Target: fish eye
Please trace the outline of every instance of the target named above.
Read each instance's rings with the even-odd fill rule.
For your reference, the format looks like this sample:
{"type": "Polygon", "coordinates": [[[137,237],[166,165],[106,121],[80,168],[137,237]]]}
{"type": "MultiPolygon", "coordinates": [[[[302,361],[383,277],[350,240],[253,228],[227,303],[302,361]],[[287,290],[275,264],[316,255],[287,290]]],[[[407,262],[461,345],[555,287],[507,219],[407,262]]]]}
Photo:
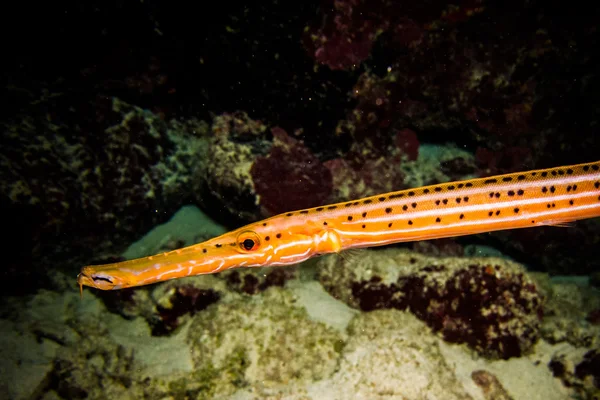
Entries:
{"type": "Polygon", "coordinates": [[[238,235],[237,242],[240,248],[244,251],[253,251],[259,248],[260,243],[260,239],[258,235],[253,232],[247,231],[241,233],[238,235]]]}

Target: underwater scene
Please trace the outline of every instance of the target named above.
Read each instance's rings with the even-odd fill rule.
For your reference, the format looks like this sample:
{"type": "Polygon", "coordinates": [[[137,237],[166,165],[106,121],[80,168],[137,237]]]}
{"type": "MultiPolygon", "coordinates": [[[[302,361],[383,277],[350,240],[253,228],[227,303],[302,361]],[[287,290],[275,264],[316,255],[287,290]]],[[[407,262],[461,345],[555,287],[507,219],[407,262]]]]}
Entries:
{"type": "Polygon", "coordinates": [[[268,1],[255,3],[93,0],[86,2],[9,3],[4,11],[0,159],[0,202],[5,235],[0,275],[0,399],[29,400],[113,399],[426,400],[600,400],[600,5],[544,1],[460,0],[456,2],[371,0],[268,1]]]}

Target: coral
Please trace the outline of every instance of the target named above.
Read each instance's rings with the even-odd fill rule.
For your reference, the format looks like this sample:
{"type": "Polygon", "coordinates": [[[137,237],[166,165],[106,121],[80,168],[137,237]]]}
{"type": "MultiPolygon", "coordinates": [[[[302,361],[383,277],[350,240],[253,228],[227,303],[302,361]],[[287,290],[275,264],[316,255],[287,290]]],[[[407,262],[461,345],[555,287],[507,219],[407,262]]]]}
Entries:
{"type": "Polygon", "coordinates": [[[486,400],[511,400],[513,399],[506,391],[496,376],[489,372],[484,370],[473,371],[471,375],[474,383],[478,385],[482,389],[484,396],[486,400]]]}
{"type": "Polygon", "coordinates": [[[398,131],[394,137],[395,147],[400,150],[401,153],[406,156],[407,160],[414,161],[418,158],[419,152],[419,143],[418,138],[416,134],[413,130],[404,128],[398,131]]]}
{"type": "Polygon", "coordinates": [[[198,172],[195,184],[198,202],[209,208],[216,208],[227,214],[236,222],[246,222],[293,209],[305,208],[320,205],[328,199],[331,191],[331,174],[302,142],[289,136],[283,129],[276,127],[269,129],[263,124],[250,118],[246,113],[240,112],[233,114],[225,114],[215,117],[212,129],[213,133],[206,168],[198,172]]]}
{"type": "Polygon", "coordinates": [[[332,186],[332,179],[330,171],[298,140],[291,137],[282,129],[276,127],[271,130],[274,139],[272,147],[268,155],[259,157],[254,162],[250,171],[257,194],[260,199],[260,204],[267,210],[268,214],[276,214],[295,209],[301,209],[317,206],[326,202],[330,195],[332,186]]]}
{"type": "Polygon", "coordinates": [[[426,326],[411,314],[394,310],[379,310],[373,312],[360,314],[352,320],[348,328],[350,337],[343,351],[338,373],[331,378],[333,385],[352,387],[352,393],[333,398],[367,398],[380,399],[391,398],[414,399],[471,399],[455,374],[453,368],[445,358],[435,337],[422,334],[426,326]]]}
{"type": "Polygon", "coordinates": [[[433,258],[404,250],[391,249],[380,251],[363,251],[347,258],[328,256],[320,261],[319,280],[331,294],[352,306],[366,311],[384,308],[408,309],[450,342],[466,343],[480,353],[489,357],[509,358],[521,355],[529,351],[538,338],[542,312],[542,296],[534,283],[519,264],[499,258],[433,258]]]}
{"type": "Polygon", "coordinates": [[[591,350],[580,350],[582,349],[567,351],[564,350],[554,355],[548,365],[554,376],[562,380],[565,385],[571,387],[583,398],[590,399],[594,399],[600,397],[600,350],[596,348],[591,350]]]}
{"type": "Polygon", "coordinates": [[[202,148],[201,133],[204,125],[193,119],[184,124],[174,121],[166,122],[149,112],[116,99],[107,97],[75,98],[71,95],[57,95],[46,99],[42,99],[28,109],[28,114],[16,116],[11,123],[5,123],[3,155],[0,161],[0,192],[8,204],[6,210],[20,210],[30,215],[28,228],[23,229],[23,236],[13,237],[15,243],[32,240],[33,249],[24,249],[28,255],[33,254],[30,264],[16,273],[25,271],[42,273],[45,267],[54,262],[72,262],[76,265],[106,253],[114,254],[123,250],[125,245],[172,213],[190,198],[189,180],[202,148]],[[63,238],[68,232],[69,240],[63,238]]]}
{"type": "Polygon", "coordinates": [[[458,156],[457,157],[446,160],[440,163],[440,169],[443,173],[449,177],[449,180],[453,181],[463,179],[463,177],[474,174],[477,168],[474,162],[470,159],[466,157],[458,156]]]}
{"type": "Polygon", "coordinates": [[[196,201],[207,209],[217,209],[237,222],[255,220],[260,217],[259,201],[250,171],[258,156],[268,154],[271,144],[266,126],[259,121],[252,120],[244,111],[235,113],[227,113],[214,117],[211,129],[213,136],[210,140],[206,163],[203,168],[199,169],[193,182],[196,201]]]}
{"type": "Polygon", "coordinates": [[[45,390],[53,390],[62,397],[70,399],[103,398],[113,398],[132,399],[136,398],[134,384],[139,391],[139,382],[134,382],[131,377],[133,370],[133,352],[118,345],[107,336],[105,332],[99,332],[95,336],[82,338],[75,349],[63,349],[59,352],[52,371],[48,379],[50,383],[45,390]]]}
{"type": "MultiPolygon", "coordinates": [[[[593,324],[585,322],[594,312],[600,308],[600,296],[595,289],[584,284],[556,279],[549,280],[541,285],[547,300],[544,306],[544,318],[541,329],[541,337],[553,344],[566,342],[576,347],[590,347],[597,346],[600,342],[600,327],[593,324]]],[[[536,275],[535,279],[539,282],[541,278],[536,275]]]]}
{"type": "Polygon", "coordinates": [[[190,284],[172,285],[168,293],[157,302],[156,310],[158,318],[152,321],[152,335],[165,335],[170,333],[184,322],[182,316],[192,316],[199,311],[203,310],[220,299],[220,293],[212,289],[200,289],[190,284]]]}
{"type": "Polygon", "coordinates": [[[444,238],[442,239],[423,241],[417,241],[411,244],[411,249],[415,252],[431,256],[453,256],[458,257],[464,254],[464,247],[451,238],[444,238]]]}
{"type": "Polygon", "coordinates": [[[406,186],[404,183],[404,174],[400,168],[400,163],[393,159],[391,160],[381,155],[373,159],[367,159],[359,161],[355,159],[353,164],[345,159],[336,159],[327,161],[323,164],[330,170],[333,177],[333,186],[332,201],[342,201],[360,198],[381,193],[404,189],[406,186]]]}
{"type": "Polygon", "coordinates": [[[324,16],[324,20],[321,25],[308,27],[305,32],[304,43],[306,51],[318,62],[326,65],[333,70],[354,69],[368,57],[377,34],[381,30],[382,18],[375,13],[369,12],[372,6],[380,7],[381,4],[373,4],[367,5],[363,0],[351,0],[347,1],[331,1],[331,8],[325,7],[328,11],[324,16]]]}
{"type": "MultiPolygon", "coordinates": [[[[320,323],[313,322],[308,318],[305,310],[294,306],[294,298],[289,293],[278,288],[270,288],[259,296],[246,297],[228,302],[221,302],[208,308],[202,318],[195,318],[188,332],[188,341],[192,347],[192,355],[196,371],[205,371],[210,374],[203,381],[222,396],[230,394],[235,390],[248,385],[252,386],[259,385],[266,387],[306,380],[319,380],[333,373],[337,363],[340,334],[320,323]]],[[[214,392],[206,391],[205,396],[215,396],[214,392]]]]}
{"type": "Polygon", "coordinates": [[[289,266],[281,268],[267,268],[263,269],[249,268],[236,269],[225,271],[220,275],[227,283],[228,288],[237,292],[253,295],[261,292],[272,286],[284,287],[286,281],[297,278],[297,268],[293,266],[289,266]]]}

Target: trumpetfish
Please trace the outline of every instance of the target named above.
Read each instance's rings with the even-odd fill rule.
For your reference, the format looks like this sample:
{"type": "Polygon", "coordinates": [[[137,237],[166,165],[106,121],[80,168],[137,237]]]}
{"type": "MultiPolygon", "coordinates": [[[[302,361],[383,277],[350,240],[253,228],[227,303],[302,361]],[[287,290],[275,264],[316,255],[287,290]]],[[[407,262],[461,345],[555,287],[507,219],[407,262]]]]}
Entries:
{"type": "Polygon", "coordinates": [[[202,243],[152,256],[109,264],[83,267],[77,278],[81,291],[84,285],[103,290],[123,289],[177,278],[214,273],[237,267],[259,267],[292,265],[321,254],[338,253],[345,249],[372,247],[402,242],[467,235],[492,231],[550,225],[559,225],[578,220],[600,216],[600,162],[595,162],[438,184],[372,196],[361,199],[283,213],[258,222],[252,223],[202,243]]]}

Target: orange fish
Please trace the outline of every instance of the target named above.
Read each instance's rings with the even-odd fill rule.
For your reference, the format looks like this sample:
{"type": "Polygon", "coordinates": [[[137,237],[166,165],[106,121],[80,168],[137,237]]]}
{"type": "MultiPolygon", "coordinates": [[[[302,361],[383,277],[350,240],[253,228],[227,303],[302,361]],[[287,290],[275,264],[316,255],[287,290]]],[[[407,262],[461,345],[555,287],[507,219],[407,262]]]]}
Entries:
{"type": "Polygon", "coordinates": [[[292,265],[321,254],[336,253],[346,249],[370,247],[403,242],[466,235],[500,230],[550,225],[561,225],[572,221],[600,216],[600,162],[589,163],[440,184],[378,195],[357,200],[288,212],[245,226],[202,243],[153,256],[111,264],[83,267],[77,279],[81,290],[84,285],[103,290],[111,290],[139,286],[177,278],[218,272],[237,267],[262,267],[292,265]]]}

